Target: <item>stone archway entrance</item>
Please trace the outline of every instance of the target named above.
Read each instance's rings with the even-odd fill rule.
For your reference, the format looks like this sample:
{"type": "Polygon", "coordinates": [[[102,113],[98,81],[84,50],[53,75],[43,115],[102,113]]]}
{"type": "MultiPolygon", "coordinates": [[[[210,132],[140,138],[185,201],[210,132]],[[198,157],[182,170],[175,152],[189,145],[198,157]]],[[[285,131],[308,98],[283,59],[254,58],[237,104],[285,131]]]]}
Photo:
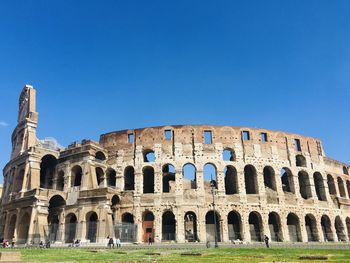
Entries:
{"type": "Polygon", "coordinates": [[[150,237],[153,242],[154,238],[154,216],[152,212],[148,211],[144,213],[143,218],[142,226],[143,232],[143,238],[142,238],[144,242],[149,242],[149,239],[150,237]]]}
{"type": "Polygon", "coordinates": [[[67,243],[71,243],[74,241],[76,233],[77,218],[75,214],[71,213],[67,215],[65,221],[65,242],[67,243]]]}
{"type": "Polygon", "coordinates": [[[28,234],[30,222],[30,217],[29,213],[24,213],[21,218],[18,226],[18,230],[17,243],[21,244],[25,244],[26,243],[28,238],[28,234]]]}
{"type": "Polygon", "coordinates": [[[189,242],[194,242],[198,240],[197,231],[197,218],[195,213],[193,212],[187,212],[184,217],[184,222],[185,236],[185,240],[189,242]]]}
{"type": "Polygon", "coordinates": [[[86,233],[86,239],[90,240],[90,243],[94,243],[96,242],[97,228],[97,223],[98,217],[96,213],[94,212],[92,212],[86,215],[88,216],[86,217],[87,223],[86,228],[87,226],[86,233]]]}

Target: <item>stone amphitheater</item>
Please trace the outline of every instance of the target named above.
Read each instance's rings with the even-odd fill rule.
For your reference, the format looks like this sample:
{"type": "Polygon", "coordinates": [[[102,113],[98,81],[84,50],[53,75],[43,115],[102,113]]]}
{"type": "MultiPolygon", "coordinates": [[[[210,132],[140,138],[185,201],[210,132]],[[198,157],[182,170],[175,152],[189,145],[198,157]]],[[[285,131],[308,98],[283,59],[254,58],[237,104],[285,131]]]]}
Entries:
{"type": "Polygon", "coordinates": [[[86,243],[105,243],[107,236],[118,238],[123,242],[203,242],[211,241],[228,242],[240,240],[244,242],[260,242],[266,234],[272,242],[333,242],[350,241],[350,188],[349,165],[326,157],[320,140],[291,133],[252,128],[204,125],[176,125],[116,131],[101,135],[99,142],[88,140],[73,143],[64,149],[53,139],[38,140],[36,136],[38,117],[36,110],[36,89],[26,84],[20,95],[19,102],[18,123],[12,135],[12,152],[10,160],[3,170],[4,180],[1,216],[1,236],[23,245],[49,240],[56,244],[68,244],[78,239],[86,243]]]}

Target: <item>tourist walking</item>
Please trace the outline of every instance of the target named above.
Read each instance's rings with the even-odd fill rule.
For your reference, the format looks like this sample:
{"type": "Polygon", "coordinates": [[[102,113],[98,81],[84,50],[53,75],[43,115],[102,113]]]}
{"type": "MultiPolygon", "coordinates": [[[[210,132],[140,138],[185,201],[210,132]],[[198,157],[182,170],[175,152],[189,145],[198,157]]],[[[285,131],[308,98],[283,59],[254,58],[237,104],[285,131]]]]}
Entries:
{"type": "Polygon", "coordinates": [[[110,237],[108,241],[108,247],[110,248],[114,248],[114,241],[112,237],[110,237]]]}
{"type": "Polygon", "coordinates": [[[116,241],[116,246],[117,248],[121,248],[121,242],[119,238],[117,238],[116,241]]]}
{"type": "Polygon", "coordinates": [[[269,237],[266,235],[264,235],[264,239],[266,247],[267,248],[269,248],[269,237]]]}

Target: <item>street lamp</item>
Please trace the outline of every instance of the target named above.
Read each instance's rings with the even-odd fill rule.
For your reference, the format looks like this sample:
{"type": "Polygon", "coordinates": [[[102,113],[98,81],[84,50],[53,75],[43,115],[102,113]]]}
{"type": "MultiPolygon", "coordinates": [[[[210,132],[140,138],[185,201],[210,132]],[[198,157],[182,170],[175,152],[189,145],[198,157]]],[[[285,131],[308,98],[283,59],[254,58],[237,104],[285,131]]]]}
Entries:
{"type": "Polygon", "coordinates": [[[213,201],[212,203],[213,207],[213,211],[214,225],[214,240],[215,244],[214,247],[217,248],[218,248],[218,244],[217,229],[216,215],[215,206],[215,198],[214,198],[217,186],[215,179],[210,181],[211,190],[213,201]]]}

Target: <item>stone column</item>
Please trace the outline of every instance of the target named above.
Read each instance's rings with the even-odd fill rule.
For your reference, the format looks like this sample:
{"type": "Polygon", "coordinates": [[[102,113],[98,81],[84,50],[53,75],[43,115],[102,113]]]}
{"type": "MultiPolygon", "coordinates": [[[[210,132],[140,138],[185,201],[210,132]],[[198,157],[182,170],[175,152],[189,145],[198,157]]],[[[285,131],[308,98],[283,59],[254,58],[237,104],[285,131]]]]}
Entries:
{"type": "Polygon", "coordinates": [[[154,225],[155,233],[154,241],[157,242],[161,242],[162,238],[162,215],[160,210],[156,211],[154,215],[155,215],[154,225]]]}
{"type": "Polygon", "coordinates": [[[308,242],[308,238],[306,228],[305,222],[305,218],[301,215],[298,214],[300,225],[300,230],[301,234],[302,242],[308,242]]]}
{"type": "Polygon", "coordinates": [[[325,239],[322,228],[321,223],[321,218],[317,217],[316,220],[316,226],[318,234],[318,240],[319,242],[323,242],[325,239]]]}
{"type": "Polygon", "coordinates": [[[283,214],[281,214],[280,217],[281,228],[280,230],[282,234],[282,241],[285,242],[290,242],[289,232],[287,222],[287,216],[283,214]]]}
{"type": "Polygon", "coordinates": [[[242,234],[242,238],[247,242],[251,242],[250,228],[249,223],[249,213],[245,213],[243,214],[242,212],[242,229],[243,233],[242,234]]]}
{"type": "Polygon", "coordinates": [[[201,214],[203,213],[201,212],[206,210],[199,210],[197,216],[197,226],[198,236],[200,240],[200,242],[207,242],[206,233],[206,229],[205,214],[201,214]]]}
{"type": "Polygon", "coordinates": [[[155,194],[159,194],[162,193],[162,186],[163,180],[162,182],[163,177],[162,168],[160,165],[153,165],[154,171],[154,192],[155,194]]]}
{"type": "Polygon", "coordinates": [[[221,171],[217,171],[217,181],[218,195],[222,195],[221,196],[225,195],[225,176],[224,172],[220,170],[221,171]]]}
{"type": "Polygon", "coordinates": [[[178,208],[176,210],[176,241],[180,243],[184,243],[185,242],[185,238],[184,231],[185,233],[184,224],[184,215],[182,209],[178,208]]]}
{"type": "Polygon", "coordinates": [[[222,214],[225,214],[225,216],[222,215],[220,220],[222,225],[222,242],[229,242],[230,240],[229,241],[228,230],[228,226],[227,213],[224,213],[222,210],[222,214]]]}

